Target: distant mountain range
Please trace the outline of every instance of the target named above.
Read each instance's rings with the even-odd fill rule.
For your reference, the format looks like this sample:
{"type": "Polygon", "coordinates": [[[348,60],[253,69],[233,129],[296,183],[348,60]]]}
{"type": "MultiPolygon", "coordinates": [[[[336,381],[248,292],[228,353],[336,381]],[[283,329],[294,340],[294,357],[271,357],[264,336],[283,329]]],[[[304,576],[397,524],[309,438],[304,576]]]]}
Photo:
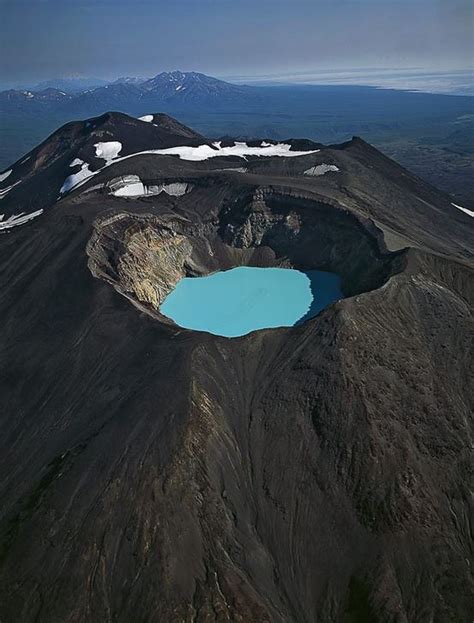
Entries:
{"type": "Polygon", "coordinates": [[[99,110],[146,104],[152,109],[164,103],[185,107],[210,104],[224,106],[230,102],[239,103],[256,98],[261,91],[259,87],[250,87],[234,85],[200,73],[175,71],[161,73],[150,79],[135,77],[122,77],[110,83],[98,85],[85,85],[82,89],[77,81],[58,80],[40,83],[33,89],[11,89],[0,92],[0,111],[5,112],[12,110],[39,111],[45,108],[53,108],[58,111],[68,111],[88,114],[99,110]]]}
{"type": "Polygon", "coordinates": [[[29,90],[34,91],[41,91],[50,88],[56,89],[70,93],[76,93],[88,89],[103,86],[109,83],[109,81],[96,78],[85,78],[71,77],[69,78],[62,78],[47,80],[41,82],[35,85],[29,87],[29,90]]]}

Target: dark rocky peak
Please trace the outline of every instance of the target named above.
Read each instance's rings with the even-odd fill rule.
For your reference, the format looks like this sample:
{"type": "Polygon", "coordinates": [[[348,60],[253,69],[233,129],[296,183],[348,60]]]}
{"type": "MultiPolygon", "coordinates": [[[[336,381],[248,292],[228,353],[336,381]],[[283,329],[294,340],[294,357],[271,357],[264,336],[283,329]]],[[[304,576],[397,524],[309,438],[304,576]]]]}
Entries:
{"type": "Polygon", "coordinates": [[[337,144],[329,145],[333,149],[342,150],[346,150],[354,147],[375,149],[371,145],[361,138],[357,136],[353,136],[350,140],[337,144]]]}
{"type": "MultiPolygon", "coordinates": [[[[291,145],[291,151],[302,151],[320,149],[326,146],[321,143],[316,142],[309,139],[304,139],[293,138],[287,139],[281,142],[291,145]]],[[[276,143],[281,141],[266,141],[269,142],[276,143]]]]}
{"type": "Polygon", "coordinates": [[[145,82],[141,85],[144,89],[156,96],[164,98],[179,98],[185,100],[194,97],[213,96],[224,96],[232,93],[239,94],[245,92],[245,87],[238,86],[197,72],[188,72],[175,71],[171,72],[163,72],[151,79],[145,82]]]}
{"type": "Polygon", "coordinates": [[[192,139],[202,139],[203,142],[207,142],[207,139],[192,129],[176,120],[172,117],[164,113],[153,113],[155,114],[143,116],[141,119],[149,118],[151,115],[153,119],[151,122],[154,126],[169,132],[174,135],[192,139]]]}
{"type": "Polygon", "coordinates": [[[45,209],[51,206],[77,183],[122,157],[150,150],[167,148],[185,145],[196,146],[210,141],[165,114],[146,115],[147,122],[119,112],[108,112],[97,117],[65,124],[34,149],[12,165],[0,186],[0,191],[4,191],[2,198],[2,213],[8,215],[31,210],[32,205],[37,209],[45,209]]]}
{"type": "Polygon", "coordinates": [[[99,116],[82,121],[69,122],[61,127],[27,155],[30,162],[30,168],[36,169],[49,164],[58,158],[65,157],[72,159],[86,155],[94,159],[95,144],[110,141],[121,142],[120,155],[126,155],[144,150],[165,148],[185,144],[192,140],[202,143],[208,140],[191,129],[165,114],[156,113],[145,118],[153,117],[153,122],[146,122],[120,112],[108,112],[99,116]]]}
{"type": "Polygon", "coordinates": [[[157,88],[161,88],[165,86],[171,85],[176,87],[183,84],[185,81],[190,82],[199,80],[201,75],[204,80],[210,80],[212,79],[205,75],[192,72],[171,71],[173,72],[161,72],[152,78],[146,81],[143,86],[148,90],[157,88]]]}

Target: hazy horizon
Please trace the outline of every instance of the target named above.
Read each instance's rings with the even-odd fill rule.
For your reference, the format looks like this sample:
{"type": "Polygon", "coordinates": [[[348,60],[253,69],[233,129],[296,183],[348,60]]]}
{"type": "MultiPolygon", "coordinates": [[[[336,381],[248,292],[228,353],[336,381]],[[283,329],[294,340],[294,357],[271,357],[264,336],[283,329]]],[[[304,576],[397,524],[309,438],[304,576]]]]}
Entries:
{"type": "Polygon", "coordinates": [[[237,77],[248,82],[264,75],[264,80],[285,76],[286,81],[316,80],[338,73],[355,74],[431,73],[441,75],[472,70],[473,54],[473,6],[470,0],[339,0],[263,0],[259,1],[194,0],[135,0],[76,0],[0,0],[0,53],[1,83],[16,85],[75,75],[109,80],[126,75],[152,76],[167,70],[197,71],[222,78],[237,77]]]}
{"type": "MultiPolygon", "coordinates": [[[[358,68],[333,70],[323,69],[286,73],[235,75],[215,75],[216,78],[237,84],[246,84],[250,86],[361,86],[454,95],[474,95],[474,74],[472,68],[447,71],[428,71],[418,68],[404,68],[382,69],[358,68]]],[[[29,89],[42,88],[52,83],[70,80],[85,84],[83,88],[100,86],[121,78],[134,77],[146,79],[154,77],[157,73],[146,76],[142,73],[136,76],[115,75],[109,79],[89,74],[66,74],[25,82],[0,82],[0,90],[13,89],[29,89]]],[[[206,73],[197,68],[192,70],[201,73],[206,73]]]]}

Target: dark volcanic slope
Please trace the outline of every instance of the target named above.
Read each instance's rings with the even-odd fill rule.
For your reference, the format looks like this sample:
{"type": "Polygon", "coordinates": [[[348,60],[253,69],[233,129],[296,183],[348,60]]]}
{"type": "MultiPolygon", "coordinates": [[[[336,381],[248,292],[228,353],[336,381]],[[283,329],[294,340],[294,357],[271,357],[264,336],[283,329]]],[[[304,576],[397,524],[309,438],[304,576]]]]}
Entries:
{"type": "Polygon", "coordinates": [[[0,181],[1,212],[8,216],[24,211],[29,212],[48,207],[59,198],[62,185],[68,176],[79,171],[81,167],[80,162],[87,162],[92,172],[104,166],[105,160],[98,156],[96,146],[101,143],[114,141],[120,143],[119,155],[124,156],[145,150],[170,147],[178,145],[198,145],[209,141],[165,114],[154,115],[153,122],[144,122],[124,114],[115,112],[85,121],[72,122],[63,126],[37,147],[10,168],[11,172],[6,179],[0,181]],[[2,190],[12,187],[8,194],[2,197],[2,190]]]}
{"type": "MultiPolygon", "coordinates": [[[[0,235],[0,411],[1,415],[0,616],[2,623],[67,621],[174,622],[438,622],[469,621],[474,610],[472,570],[472,327],[473,274],[472,217],[452,206],[450,198],[419,180],[359,139],[298,157],[221,156],[195,162],[157,153],[136,156],[103,166],[92,149],[97,141],[122,141],[123,154],[178,145],[210,144],[206,140],[155,116],[156,127],[119,114],[64,127],[30,155],[31,163],[15,164],[0,189],[21,180],[3,200],[11,215],[41,207],[43,214],[0,235]],[[240,264],[331,269],[341,274],[346,297],[300,327],[260,331],[234,340],[180,329],[159,314],[159,303],[182,275],[199,275],[240,264]],[[74,158],[85,160],[97,174],[55,201],[74,158]],[[115,196],[133,183],[143,185],[144,197],[115,196]]],[[[294,141],[291,150],[317,150],[316,144],[294,141]]]]}

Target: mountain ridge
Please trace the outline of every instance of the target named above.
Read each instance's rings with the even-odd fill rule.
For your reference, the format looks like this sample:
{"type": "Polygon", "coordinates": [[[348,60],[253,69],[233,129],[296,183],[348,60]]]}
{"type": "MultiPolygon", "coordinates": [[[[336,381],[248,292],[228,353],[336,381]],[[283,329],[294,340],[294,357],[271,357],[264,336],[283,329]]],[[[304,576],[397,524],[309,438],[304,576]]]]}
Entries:
{"type": "MultiPolygon", "coordinates": [[[[112,93],[118,93],[123,97],[142,97],[154,98],[157,103],[171,98],[186,101],[199,99],[227,97],[233,94],[238,95],[247,94],[253,91],[258,92],[259,88],[236,85],[196,72],[188,72],[175,71],[171,72],[162,72],[151,78],[122,77],[101,85],[88,85],[84,88],[71,91],[65,88],[69,101],[86,97],[101,99],[112,93]]],[[[7,91],[0,91],[0,105],[12,100],[30,102],[36,98],[41,99],[41,94],[50,88],[61,92],[61,81],[52,81],[40,83],[31,89],[11,89],[7,91]]]]}
{"type": "MultiPolygon", "coordinates": [[[[141,88],[141,81],[120,80],[106,88],[90,89],[73,95],[64,90],[40,94],[25,90],[0,93],[0,169],[30,150],[61,124],[76,119],[98,116],[110,110],[116,110],[139,117],[158,109],[199,130],[202,135],[227,136],[249,140],[263,136],[281,140],[289,136],[305,136],[317,142],[329,144],[347,140],[353,135],[365,136],[371,143],[422,177],[454,195],[458,203],[472,209],[472,155],[468,138],[472,133],[472,98],[434,95],[358,87],[299,86],[291,87],[254,87],[216,83],[210,76],[203,91],[202,80],[194,80],[194,88],[175,90],[181,85],[171,81],[172,72],[165,73],[167,86],[159,89],[159,93],[141,88]]],[[[181,72],[181,76],[200,76],[181,72]]]]}

